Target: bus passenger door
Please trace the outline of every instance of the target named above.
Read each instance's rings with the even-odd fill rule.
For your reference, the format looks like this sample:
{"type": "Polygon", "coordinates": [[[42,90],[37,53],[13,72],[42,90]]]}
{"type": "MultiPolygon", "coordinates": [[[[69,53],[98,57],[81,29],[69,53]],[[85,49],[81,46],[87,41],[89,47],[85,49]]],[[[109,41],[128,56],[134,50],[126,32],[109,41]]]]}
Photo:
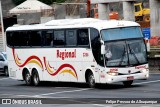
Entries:
{"type": "Polygon", "coordinates": [[[93,62],[96,64],[92,65],[94,64],[89,65],[92,66],[92,67],[95,72],[95,78],[98,83],[103,83],[105,80],[105,71],[104,62],[103,58],[104,59],[102,54],[101,53],[101,48],[100,35],[98,30],[93,28],[90,28],[90,35],[91,47],[92,51],[91,53],[92,57],[89,58],[95,61],[93,62]]]}

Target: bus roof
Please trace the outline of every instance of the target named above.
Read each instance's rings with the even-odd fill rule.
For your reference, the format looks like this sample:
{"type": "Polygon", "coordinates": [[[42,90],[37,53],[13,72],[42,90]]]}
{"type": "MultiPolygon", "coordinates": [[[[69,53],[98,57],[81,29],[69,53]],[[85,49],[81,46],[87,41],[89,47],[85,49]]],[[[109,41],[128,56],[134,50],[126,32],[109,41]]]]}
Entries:
{"type": "Polygon", "coordinates": [[[69,19],[53,20],[43,24],[27,25],[14,26],[7,28],[6,32],[7,31],[20,30],[28,30],[43,29],[41,30],[46,29],[55,29],[72,28],[81,28],[90,27],[95,28],[99,30],[104,29],[115,28],[120,27],[137,26],[141,26],[138,23],[130,21],[116,20],[103,20],[91,18],[83,18],[79,19],[69,19]]]}

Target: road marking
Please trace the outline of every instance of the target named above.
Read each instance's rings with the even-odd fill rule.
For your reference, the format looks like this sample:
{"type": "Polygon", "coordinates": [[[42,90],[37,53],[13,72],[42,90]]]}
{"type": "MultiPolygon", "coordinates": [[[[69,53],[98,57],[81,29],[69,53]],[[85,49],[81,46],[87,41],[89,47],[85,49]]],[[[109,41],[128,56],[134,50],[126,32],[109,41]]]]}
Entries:
{"type": "Polygon", "coordinates": [[[160,107],[160,105],[156,105],[154,106],[160,107]]]}
{"type": "Polygon", "coordinates": [[[36,95],[33,97],[40,96],[53,95],[56,94],[67,93],[76,92],[88,90],[92,89],[90,88],[86,88],[88,89],[75,90],[67,91],[63,91],[51,93],[47,93],[38,95],[36,95]]]}
{"type": "Polygon", "coordinates": [[[71,87],[53,87],[56,88],[73,88],[71,87]]]}
{"type": "Polygon", "coordinates": [[[95,106],[106,107],[111,107],[113,106],[108,106],[100,104],[91,104],[95,106]]]}
{"type": "Polygon", "coordinates": [[[70,97],[56,97],[44,96],[40,96],[36,95],[38,96],[26,95],[12,95],[14,96],[23,97],[36,98],[72,98],[70,97]]]}
{"type": "MultiPolygon", "coordinates": [[[[78,103],[84,104],[88,104],[86,102],[74,100],[68,99],[58,99],[61,100],[65,101],[63,100],[72,102],[77,103],[80,104],[78,103]]],[[[72,99],[74,99],[73,97],[72,99]]]]}
{"type": "Polygon", "coordinates": [[[10,94],[0,94],[1,97],[1,95],[4,96],[14,96],[12,97],[16,96],[20,96],[27,97],[33,97],[30,95],[22,95],[10,94]]]}
{"type": "Polygon", "coordinates": [[[2,95],[3,96],[10,95],[14,95],[12,94],[0,94],[0,97],[2,95]]]}
{"type": "Polygon", "coordinates": [[[106,107],[117,107],[121,105],[122,104],[114,104],[110,105],[106,104],[107,105],[97,104],[91,104],[95,106],[106,107]]]}
{"type": "Polygon", "coordinates": [[[157,80],[153,81],[143,82],[137,83],[132,84],[135,85],[146,84],[151,83],[160,82],[160,80],[157,80]]]}
{"type": "Polygon", "coordinates": [[[36,98],[72,98],[70,97],[57,97],[43,96],[37,96],[37,97],[30,95],[23,95],[9,94],[0,94],[0,98],[1,96],[5,96],[8,97],[6,96],[11,97],[23,97],[36,98]]]}
{"type": "Polygon", "coordinates": [[[12,96],[24,97],[33,97],[30,95],[14,95],[12,96]]]}
{"type": "Polygon", "coordinates": [[[1,80],[9,79],[9,76],[8,78],[4,78],[0,79],[1,80]]]}
{"type": "Polygon", "coordinates": [[[160,73],[150,73],[148,74],[155,75],[159,75],[160,73]]]}
{"type": "Polygon", "coordinates": [[[153,107],[151,106],[140,106],[143,107],[153,107]]]}
{"type": "Polygon", "coordinates": [[[68,99],[72,97],[56,97],[44,96],[40,96],[36,98],[59,98],[62,99],[60,98],[64,99],[68,99]]]}

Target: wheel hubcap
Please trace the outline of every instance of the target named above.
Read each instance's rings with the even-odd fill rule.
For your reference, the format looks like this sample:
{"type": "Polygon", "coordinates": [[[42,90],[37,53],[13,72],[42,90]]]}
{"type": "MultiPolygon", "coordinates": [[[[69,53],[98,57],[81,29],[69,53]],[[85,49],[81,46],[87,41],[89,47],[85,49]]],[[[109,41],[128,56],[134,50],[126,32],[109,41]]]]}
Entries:
{"type": "Polygon", "coordinates": [[[28,74],[26,74],[26,80],[28,84],[30,81],[30,75],[28,74]]]}
{"type": "Polygon", "coordinates": [[[5,69],[5,74],[8,75],[8,71],[9,70],[5,69]]]}
{"type": "Polygon", "coordinates": [[[90,83],[93,87],[94,83],[94,76],[92,74],[90,77],[90,83]]]}
{"type": "Polygon", "coordinates": [[[37,84],[39,80],[38,76],[39,75],[35,74],[34,79],[35,84],[37,84]]]}

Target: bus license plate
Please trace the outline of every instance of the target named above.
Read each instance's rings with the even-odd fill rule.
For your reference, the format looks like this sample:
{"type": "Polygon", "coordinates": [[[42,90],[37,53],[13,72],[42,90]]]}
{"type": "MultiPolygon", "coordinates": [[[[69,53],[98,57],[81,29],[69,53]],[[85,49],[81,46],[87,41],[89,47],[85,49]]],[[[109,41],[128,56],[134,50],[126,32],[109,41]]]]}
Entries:
{"type": "Polygon", "coordinates": [[[127,76],[127,80],[133,80],[135,78],[133,76],[129,76],[128,78],[127,76]]]}

